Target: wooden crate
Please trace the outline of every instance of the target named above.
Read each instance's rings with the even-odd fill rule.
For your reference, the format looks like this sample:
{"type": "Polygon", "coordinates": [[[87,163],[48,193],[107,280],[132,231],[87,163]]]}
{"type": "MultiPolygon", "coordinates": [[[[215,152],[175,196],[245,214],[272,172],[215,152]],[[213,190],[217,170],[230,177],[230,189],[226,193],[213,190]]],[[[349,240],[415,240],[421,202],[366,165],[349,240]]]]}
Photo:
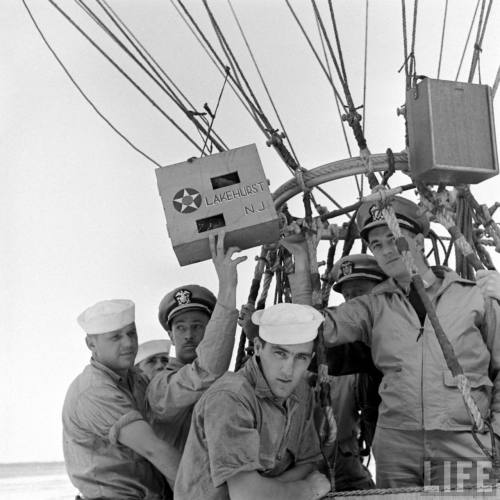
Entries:
{"type": "Polygon", "coordinates": [[[257,150],[253,144],[228,151],[162,168],[156,170],[158,187],[167,221],[167,228],[176,255],[181,266],[209,259],[210,255],[208,240],[208,235],[217,232],[221,227],[226,230],[225,246],[236,246],[243,249],[277,241],[279,237],[279,220],[257,150]]]}

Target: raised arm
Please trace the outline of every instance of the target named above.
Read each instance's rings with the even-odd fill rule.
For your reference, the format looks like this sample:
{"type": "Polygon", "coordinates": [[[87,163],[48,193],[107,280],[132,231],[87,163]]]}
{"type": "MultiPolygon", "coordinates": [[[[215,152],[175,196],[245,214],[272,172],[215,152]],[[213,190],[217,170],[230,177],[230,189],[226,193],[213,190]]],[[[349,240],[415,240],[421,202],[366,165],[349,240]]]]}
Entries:
{"type": "Polygon", "coordinates": [[[225,253],[224,248],[224,232],[220,232],[216,240],[214,235],[210,235],[209,240],[213,263],[216,270],[219,282],[219,287],[216,305],[206,329],[202,340],[196,349],[197,357],[193,362],[185,365],[174,371],[170,370],[160,373],[153,378],[148,388],[147,399],[156,419],[166,421],[176,416],[181,411],[195,404],[201,395],[211,384],[228,370],[231,360],[234,344],[238,314],[236,307],[237,265],[247,259],[245,255],[232,259],[233,255],[238,249],[231,246],[225,253]]]}

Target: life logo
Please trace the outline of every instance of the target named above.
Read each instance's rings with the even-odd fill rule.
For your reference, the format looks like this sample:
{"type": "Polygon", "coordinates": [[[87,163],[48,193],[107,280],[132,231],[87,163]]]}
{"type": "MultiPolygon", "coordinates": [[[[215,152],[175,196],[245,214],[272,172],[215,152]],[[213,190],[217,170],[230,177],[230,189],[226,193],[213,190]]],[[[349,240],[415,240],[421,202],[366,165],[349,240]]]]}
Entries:
{"type": "Polygon", "coordinates": [[[182,214],[191,213],[195,211],[201,206],[202,198],[200,193],[196,190],[192,188],[183,188],[177,192],[174,196],[173,201],[173,205],[176,210],[182,214]]]}

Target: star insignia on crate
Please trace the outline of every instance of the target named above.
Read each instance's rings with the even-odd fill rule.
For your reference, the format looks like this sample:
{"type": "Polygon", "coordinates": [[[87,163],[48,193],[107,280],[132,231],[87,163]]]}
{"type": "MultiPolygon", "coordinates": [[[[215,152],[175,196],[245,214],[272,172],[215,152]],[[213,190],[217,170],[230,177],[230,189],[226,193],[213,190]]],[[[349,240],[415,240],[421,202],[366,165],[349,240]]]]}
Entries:
{"type": "Polygon", "coordinates": [[[186,304],[191,303],[191,298],[192,294],[190,290],[181,289],[176,292],[174,296],[175,300],[177,301],[178,305],[182,305],[186,304]]]}
{"type": "Polygon", "coordinates": [[[177,192],[174,196],[173,203],[174,208],[179,212],[183,214],[191,213],[197,210],[201,205],[202,198],[200,193],[196,190],[192,188],[183,188],[177,192]]]}
{"type": "Polygon", "coordinates": [[[342,277],[343,276],[347,276],[352,274],[354,269],[354,263],[351,261],[346,261],[341,264],[342,277]]]}
{"type": "Polygon", "coordinates": [[[372,205],[369,210],[370,216],[371,214],[372,221],[376,221],[381,220],[385,217],[383,217],[382,209],[377,205],[372,205]]]}

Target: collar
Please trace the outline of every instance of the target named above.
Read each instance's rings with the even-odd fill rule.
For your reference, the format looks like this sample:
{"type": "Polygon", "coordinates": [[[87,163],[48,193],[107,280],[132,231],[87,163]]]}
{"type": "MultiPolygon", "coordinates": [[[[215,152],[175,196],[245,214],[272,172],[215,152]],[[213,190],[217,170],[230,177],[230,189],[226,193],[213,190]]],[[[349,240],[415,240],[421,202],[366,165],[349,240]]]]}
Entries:
{"type": "Polygon", "coordinates": [[[299,401],[299,397],[297,393],[297,388],[295,388],[287,399],[280,398],[274,395],[266,379],[258,362],[258,357],[254,355],[247,362],[242,369],[244,371],[255,390],[256,396],[261,399],[267,399],[271,400],[279,405],[281,405],[290,399],[295,402],[299,401]]]}
{"type": "Polygon", "coordinates": [[[94,368],[107,374],[111,379],[117,383],[121,383],[122,385],[126,383],[128,378],[130,378],[131,374],[131,370],[129,370],[126,378],[124,378],[120,375],[114,371],[103,364],[99,362],[92,357],[91,358],[90,363],[94,368]]]}
{"type": "MultiPolygon", "coordinates": [[[[475,286],[475,282],[461,277],[454,271],[444,266],[432,266],[422,277],[426,289],[435,284],[437,280],[442,280],[441,286],[439,288],[438,292],[441,293],[453,283],[459,283],[471,286],[475,286]]],[[[402,295],[407,295],[405,292],[397,283],[393,278],[387,278],[385,281],[377,285],[372,289],[371,294],[398,293],[402,295]]]]}

